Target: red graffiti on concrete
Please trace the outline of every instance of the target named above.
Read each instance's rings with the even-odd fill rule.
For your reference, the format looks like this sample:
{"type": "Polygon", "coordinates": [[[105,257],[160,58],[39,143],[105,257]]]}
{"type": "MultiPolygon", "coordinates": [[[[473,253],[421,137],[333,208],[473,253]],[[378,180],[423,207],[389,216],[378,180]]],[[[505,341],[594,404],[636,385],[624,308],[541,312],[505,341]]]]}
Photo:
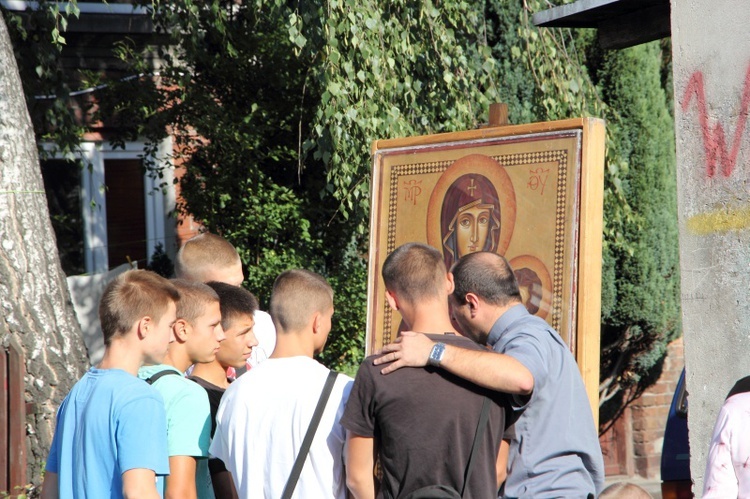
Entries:
{"type": "Polygon", "coordinates": [[[716,174],[717,165],[721,167],[721,173],[726,177],[730,176],[734,169],[739,151],[742,137],[746,126],[750,104],[750,65],[746,73],[742,96],[738,123],[734,135],[731,150],[728,151],[725,136],[724,128],[721,123],[716,123],[712,128],[709,121],[704,85],[703,73],[697,70],[690,79],[684,93],[681,103],[682,111],[686,112],[694,94],[696,99],[699,122],[702,132],[706,166],[706,175],[710,178],[716,174]]]}

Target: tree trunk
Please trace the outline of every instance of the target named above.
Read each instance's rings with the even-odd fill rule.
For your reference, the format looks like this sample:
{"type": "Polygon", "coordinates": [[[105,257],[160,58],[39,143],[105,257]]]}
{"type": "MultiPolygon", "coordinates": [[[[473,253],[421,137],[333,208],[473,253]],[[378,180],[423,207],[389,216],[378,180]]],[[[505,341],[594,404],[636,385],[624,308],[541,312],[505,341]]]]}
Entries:
{"type": "Polygon", "coordinates": [[[7,347],[12,337],[22,346],[26,363],[25,394],[27,406],[33,408],[27,415],[27,434],[28,478],[32,484],[39,484],[54,428],[55,413],[63,398],[88,365],[82,333],[76,319],[59,259],[43,186],[32,124],[25,103],[22,86],[7,29],[0,15],[0,316],[0,346],[7,347]]]}

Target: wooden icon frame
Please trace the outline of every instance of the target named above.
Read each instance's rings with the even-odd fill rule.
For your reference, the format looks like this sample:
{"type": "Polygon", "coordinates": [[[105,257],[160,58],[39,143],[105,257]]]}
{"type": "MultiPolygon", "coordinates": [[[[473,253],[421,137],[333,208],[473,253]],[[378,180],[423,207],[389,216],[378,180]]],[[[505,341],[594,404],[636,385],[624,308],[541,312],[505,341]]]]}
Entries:
{"type": "Polygon", "coordinates": [[[381,273],[382,264],[389,253],[403,243],[415,241],[429,244],[443,252],[447,266],[463,253],[484,249],[500,253],[509,260],[527,292],[523,298],[528,308],[547,321],[558,331],[577,359],[596,416],[598,407],[601,289],[603,178],[605,147],[605,128],[602,119],[582,118],[561,121],[485,128],[479,130],[375,141],[373,145],[372,191],[366,349],[370,353],[396,339],[400,323],[400,316],[387,307],[381,273]],[[469,221],[471,212],[476,214],[476,225],[469,221]]]}

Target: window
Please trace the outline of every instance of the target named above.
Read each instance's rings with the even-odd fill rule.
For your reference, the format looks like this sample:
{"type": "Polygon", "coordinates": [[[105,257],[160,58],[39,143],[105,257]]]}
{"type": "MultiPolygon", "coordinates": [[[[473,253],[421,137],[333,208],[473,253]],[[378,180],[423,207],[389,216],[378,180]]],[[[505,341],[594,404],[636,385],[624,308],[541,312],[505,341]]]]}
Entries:
{"type": "MultiPolygon", "coordinates": [[[[145,173],[142,160],[143,144],[136,142],[127,143],[124,150],[116,150],[101,142],[82,143],[82,153],[78,159],[71,161],[53,159],[42,162],[42,172],[53,225],[56,234],[61,261],[67,275],[103,272],[130,261],[138,261],[138,266],[142,268],[153,253],[157,244],[161,243],[171,258],[176,250],[175,223],[170,214],[176,204],[170,171],[164,171],[165,178],[155,180],[145,173]],[[168,187],[165,192],[158,188],[163,181],[168,187]]],[[[170,157],[172,141],[168,139],[160,146],[159,158],[170,157]]]]}

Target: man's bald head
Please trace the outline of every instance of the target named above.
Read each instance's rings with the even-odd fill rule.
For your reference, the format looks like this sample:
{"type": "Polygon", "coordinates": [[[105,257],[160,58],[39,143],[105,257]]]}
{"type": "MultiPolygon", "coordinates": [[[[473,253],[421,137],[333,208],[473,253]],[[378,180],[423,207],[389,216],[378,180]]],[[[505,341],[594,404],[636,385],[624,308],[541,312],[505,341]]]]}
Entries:
{"type": "Polygon", "coordinates": [[[453,298],[457,304],[466,304],[466,295],[471,292],[486,302],[498,306],[504,306],[514,302],[521,303],[521,296],[515,276],[510,266],[505,258],[497,254],[489,252],[477,252],[463,256],[452,268],[455,286],[453,298]]]}
{"type": "Polygon", "coordinates": [[[622,482],[616,482],[603,490],[600,499],[652,499],[653,497],[650,493],[641,487],[635,484],[622,482]]]}

